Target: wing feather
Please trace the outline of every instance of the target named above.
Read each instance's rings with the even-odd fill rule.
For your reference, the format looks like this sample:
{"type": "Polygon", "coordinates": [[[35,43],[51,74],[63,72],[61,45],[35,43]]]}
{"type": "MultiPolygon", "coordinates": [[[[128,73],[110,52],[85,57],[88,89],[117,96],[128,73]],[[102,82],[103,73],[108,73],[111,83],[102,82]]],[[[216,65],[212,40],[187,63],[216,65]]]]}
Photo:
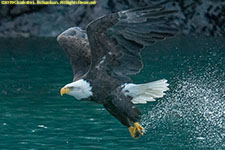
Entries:
{"type": "Polygon", "coordinates": [[[62,33],[57,37],[57,40],[61,47],[63,47],[65,51],[68,55],[70,59],[70,63],[71,63],[74,76],[74,81],[84,77],[88,72],[91,62],[91,54],[89,46],[89,42],[87,38],[86,32],[77,27],[73,27],[68,29],[62,33]]]}
{"type": "Polygon", "coordinates": [[[91,49],[92,57],[92,62],[91,69],[94,70],[105,71],[110,75],[117,77],[122,76],[128,78],[129,75],[133,75],[140,72],[142,68],[141,51],[144,47],[153,44],[158,41],[174,36],[178,31],[176,24],[173,19],[174,15],[177,11],[175,10],[166,10],[162,5],[157,5],[155,6],[151,6],[123,11],[105,16],[91,22],[87,27],[88,40],[89,40],[91,49]],[[103,58],[105,58],[103,63],[103,58]]]}

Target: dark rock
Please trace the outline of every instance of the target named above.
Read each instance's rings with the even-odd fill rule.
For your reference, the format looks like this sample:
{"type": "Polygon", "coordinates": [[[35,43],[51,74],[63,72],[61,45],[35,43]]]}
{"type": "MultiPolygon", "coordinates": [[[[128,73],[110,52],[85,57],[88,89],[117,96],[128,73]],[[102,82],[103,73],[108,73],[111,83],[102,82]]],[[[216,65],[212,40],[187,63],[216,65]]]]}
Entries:
{"type": "MultiPolygon", "coordinates": [[[[93,20],[101,16],[109,13],[136,7],[144,6],[166,1],[164,0],[98,0],[97,5],[91,6],[78,5],[66,6],[43,6],[21,5],[12,5],[8,6],[4,5],[0,5],[0,37],[30,37],[35,36],[54,37],[69,27],[74,26],[79,26],[85,28],[88,23],[93,20]]],[[[176,9],[179,11],[177,17],[175,18],[181,29],[182,33],[187,34],[196,34],[216,36],[225,36],[225,2],[221,0],[172,0],[165,4],[167,5],[165,6],[171,9],[176,9]]]]}

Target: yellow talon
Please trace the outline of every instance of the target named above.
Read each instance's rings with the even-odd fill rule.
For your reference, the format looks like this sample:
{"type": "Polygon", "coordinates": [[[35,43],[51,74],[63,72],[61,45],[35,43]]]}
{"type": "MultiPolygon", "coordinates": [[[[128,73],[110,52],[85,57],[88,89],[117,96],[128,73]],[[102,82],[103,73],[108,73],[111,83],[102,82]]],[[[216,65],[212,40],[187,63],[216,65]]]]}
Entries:
{"type": "Polygon", "coordinates": [[[136,123],[135,121],[134,126],[138,131],[142,136],[143,134],[143,132],[141,132],[145,129],[137,122],[136,123]]]}
{"type": "Polygon", "coordinates": [[[140,134],[143,135],[143,132],[144,128],[137,122],[135,122],[134,125],[134,127],[132,126],[129,127],[129,131],[132,137],[136,139],[138,138],[140,134]]]}
{"type": "Polygon", "coordinates": [[[136,128],[131,126],[128,128],[130,133],[133,138],[137,138],[136,133],[136,128]]]}

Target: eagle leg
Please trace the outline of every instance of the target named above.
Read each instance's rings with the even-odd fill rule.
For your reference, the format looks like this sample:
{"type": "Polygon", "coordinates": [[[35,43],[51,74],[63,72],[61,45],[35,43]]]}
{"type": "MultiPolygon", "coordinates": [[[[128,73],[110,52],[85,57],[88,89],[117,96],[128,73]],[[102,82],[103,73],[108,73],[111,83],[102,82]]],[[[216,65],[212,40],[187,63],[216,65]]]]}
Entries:
{"type": "Polygon", "coordinates": [[[137,121],[136,123],[135,121],[134,126],[141,135],[143,135],[143,131],[144,129],[137,121]]]}

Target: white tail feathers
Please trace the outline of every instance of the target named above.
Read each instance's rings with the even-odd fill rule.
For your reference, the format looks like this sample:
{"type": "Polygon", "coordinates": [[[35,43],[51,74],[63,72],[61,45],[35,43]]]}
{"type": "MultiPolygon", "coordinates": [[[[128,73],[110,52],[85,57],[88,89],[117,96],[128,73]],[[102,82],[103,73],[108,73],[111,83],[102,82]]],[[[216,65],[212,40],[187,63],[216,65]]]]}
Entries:
{"type": "Polygon", "coordinates": [[[164,92],[168,90],[169,90],[167,80],[163,79],[161,80],[160,80],[143,84],[124,84],[124,89],[123,87],[122,92],[127,96],[133,97],[132,98],[132,103],[136,104],[140,103],[143,104],[148,102],[155,101],[156,98],[162,98],[165,94],[164,92]]]}

